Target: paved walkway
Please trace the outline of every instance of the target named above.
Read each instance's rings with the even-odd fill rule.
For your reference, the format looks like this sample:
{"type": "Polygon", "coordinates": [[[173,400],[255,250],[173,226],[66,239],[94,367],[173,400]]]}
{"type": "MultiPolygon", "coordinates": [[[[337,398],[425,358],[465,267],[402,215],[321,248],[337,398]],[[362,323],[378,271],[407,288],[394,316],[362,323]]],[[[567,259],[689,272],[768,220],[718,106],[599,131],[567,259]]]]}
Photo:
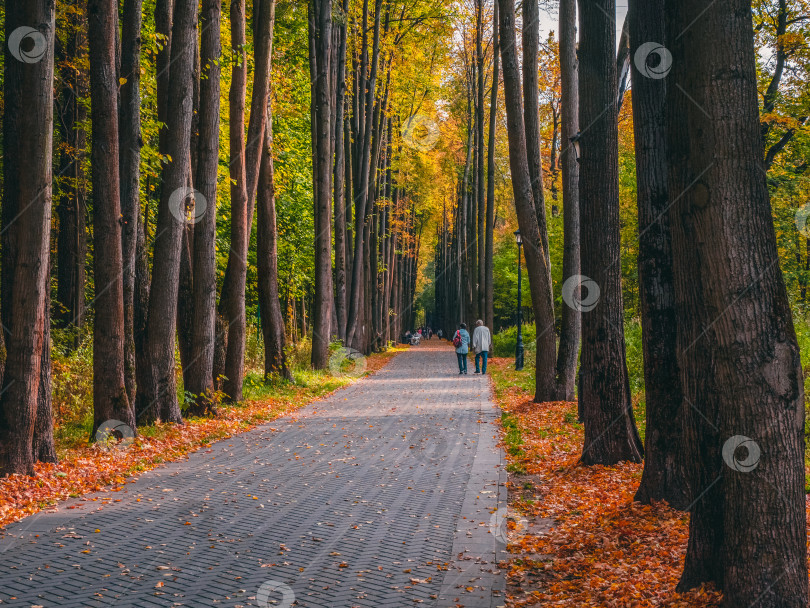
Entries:
{"type": "Polygon", "coordinates": [[[189,459],[150,471],[112,497],[123,500],[102,505],[84,499],[61,504],[56,512],[36,515],[8,527],[0,540],[0,606],[173,606],[374,608],[416,606],[491,608],[504,605],[504,579],[496,564],[504,555],[502,514],[507,503],[502,455],[496,446],[496,415],[487,380],[476,375],[458,376],[452,347],[436,340],[396,356],[382,371],[296,413],[193,454],[189,459]]]}

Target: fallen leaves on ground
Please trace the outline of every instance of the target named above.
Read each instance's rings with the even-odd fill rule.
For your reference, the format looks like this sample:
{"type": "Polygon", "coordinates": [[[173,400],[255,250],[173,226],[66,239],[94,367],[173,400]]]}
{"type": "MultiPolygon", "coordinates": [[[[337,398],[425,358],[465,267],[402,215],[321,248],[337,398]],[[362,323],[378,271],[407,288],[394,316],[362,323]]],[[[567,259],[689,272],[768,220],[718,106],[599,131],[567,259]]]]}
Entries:
{"type": "Polygon", "coordinates": [[[506,445],[509,464],[509,493],[516,497],[510,504],[509,538],[508,589],[508,606],[586,606],[634,608],[660,607],[683,608],[721,606],[721,594],[710,585],[682,594],[674,592],[683,567],[688,535],[688,515],[670,508],[664,503],[648,506],[632,502],[641,474],[643,465],[627,463],[611,466],[582,466],[579,462],[583,439],[582,425],[576,421],[576,404],[563,402],[534,404],[529,394],[507,379],[508,359],[494,359],[491,364],[495,372],[499,405],[508,415],[516,417],[522,443],[517,449],[513,442],[506,445]]]}
{"type": "MultiPolygon", "coordinates": [[[[256,401],[250,401],[231,407],[221,407],[216,418],[191,418],[182,425],[158,424],[139,430],[139,434],[126,449],[103,449],[92,443],[61,449],[59,464],[39,463],[35,464],[35,478],[24,475],[10,475],[0,479],[0,527],[52,506],[58,501],[97,492],[109,492],[111,496],[93,499],[101,502],[116,501],[115,492],[119,492],[127,482],[134,482],[133,475],[156,467],[163,463],[177,460],[214,441],[242,433],[268,421],[290,413],[316,400],[327,396],[312,388],[295,386],[280,396],[256,401]]],[[[365,371],[369,373],[379,370],[396,354],[396,350],[372,355],[367,358],[365,371]]],[[[347,377],[340,384],[349,384],[352,379],[347,377]]]]}

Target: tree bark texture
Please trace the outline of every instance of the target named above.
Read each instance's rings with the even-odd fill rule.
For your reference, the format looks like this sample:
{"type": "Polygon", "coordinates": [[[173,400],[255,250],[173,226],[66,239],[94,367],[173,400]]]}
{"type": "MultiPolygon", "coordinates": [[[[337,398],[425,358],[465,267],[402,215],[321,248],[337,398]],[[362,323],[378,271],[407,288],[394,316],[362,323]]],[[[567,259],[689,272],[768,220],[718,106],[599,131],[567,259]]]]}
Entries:
{"type": "Polygon", "coordinates": [[[92,133],[92,154],[94,225],[94,278],[95,286],[93,346],[94,389],[93,393],[94,413],[93,434],[106,420],[118,420],[134,428],[134,410],[128,399],[125,381],[124,339],[123,264],[122,260],[118,121],[118,79],[116,69],[116,33],[118,25],[118,10],[114,0],[88,0],[88,23],[92,133]]]}
{"type": "Polygon", "coordinates": [[[604,15],[615,15],[615,0],[580,0],[579,89],[580,125],[588,125],[581,139],[580,193],[581,233],[581,271],[591,282],[583,281],[582,290],[588,292],[574,303],[582,308],[581,390],[579,395],[585,426],[585,435],[582,459],[583,464],[614,464],[621,461],[641,462],[642,448],[633,416],[626,363],[623,324],[624,316],[621,286],[618,157],[618,120],[616,98],[615,28],[613,22],[604,15]]]}
{"type": "Polygon", "coordinates": [[[219,154],[220,116],[221,0],[206,0],[203,4],[200,19],[202,33],[200,54],[201,64],[199,127],[195,185],[201,196],[199,202],[206,206],[201,214],[195,208],[195,218],[193,246],[193,323],[191,358],[184,375],[186,382],[185,391],[197,396],[190,412],[197,414],[213,413],[213,371],[216,336],[216,213],[219,154]]]}
{"type": "MultiPolygon", "coordinates": [[[[560,0],[559,17],[559,45],[561,88],[561,133],[560,160],[563,194],[563,282],[580,274],[579,165],[571,140],[579,131],[579,116],[577,40],[576,0],[560,0]]],[[[557,398],[561,400],[573,401],[575,397],[575,385],[581,326],[581,312],[563,301],[559,345],[556,368],[557,398]]]]}
{"type": "Polygon", "coordinates": [[[169,82],[166,145],[170,161],[164,166],[163,185],[159,206],[154,244],[153,269],[147,324],[147,346],[150,368],[150,377],[146,392],[149,413],[165,422],[182,422],[176,391],[175,366],[174,354],[179,282],[180,250],[185,223],[183,211],[189,195],[188,182],[190,170],[190,148],[193,83],[194,51],[196,37],[197,5],[196,0],[177,0],[174,10],[171,52],[171,77],[169,82]]]}
{"type": "Polygon", "coordinates": [[[85,268],[87,252],[86,225],[86,199],[87,195],[83,163],[85,154],[86,138],[84,124],[87,118],[87,107],[79,101],[87,94],[87,75],[78,67],[86,58],[83,50],[86,43],[86,18],[74,12],[67,19],[70,29],[60,68],[62,84],[61,105],[58,118],[62,129],[64,145],[59,173],[63,180],[58,207],[59,229],[57,240],[57,280],[56,307],[53,314],[60,328],[74,327],[76,334],[73,341],[74,348],[78,348],[85,315],[85,268]]]}
{"type": "MultiPolygon", "coordinates": [[[[682,397],[677,352],[677,320],[675,303],[672,250],[668,211],[669,204],[666,119],[666,79],[649,77],[641,72],[632,61],[633,102],[639,229],[639,257],[638,261],[646,410],[645,459],[643,474],[635,499],[643,503],[665,500],[674,508],[685,509],[691,502],[682,436],[684,420],[682,408],[688,406],[682,397]]],[[[633,0],[627,19],[630,42],[629,54],[632,58],[646,42],[661,42],[665,41],[664,0],[636,4],[633,0]]]]}
{"type": "Polygon", "coordinates": [[[129,403],[134,406],[136,395],[136,368],[134,328],[135,285],[136,269],[137,239],[140,217],[140,152],[142,144],[140,126],[140,75],[142,0],[126,0],[124,4],[121,40],[121,77],[126,81],[120,86],[119,99],[119,132],[120,148],[119,163],[121,210],[121,232],[123,275],[124,344],[125,384],[129,403]]]}
{"type": "Polygon", "coordinates": [[[516,44],[514,0],[499,0],[499,29],[501,37],[501,55],[503,63],[503,73],[509,147],[509,156],[518,222],[523,241],[536,326],[536,351],[535,402],[553,401],[555,397],[555,368],[556,338],[554,332],[554,314],[546,261],[535,209],[531,178],[527,156],[526,140],[520,90],[520,76],[515,48],[516,44]]]}
{"type": "Polygon", "coordinates": [[[723,606],[758,605],[766,608],[807,606],[808,593],[804,459],[804,396],[800,359],[785,286],[781,275],[763,159],[750,0],[721,0],[709,7],[695,0],[680,2],[667,2],[667,43],[673,59],[668,101],[681,100],[668,120],[672,154],[669,185],[674,204],[669,211],[673,230],[676,300],[694,320],[701,332],[689,345],[679,342],[682,384],[696,411],[687,434],[698,446],[696,466],[701,473],[690,522],[690,537],[681,589],[712,579],[724,590],[723,606]],[[703,364],[709,354],[714,385],[707,402],[692,400],[708,372],[696,367],[692,358],[703,364]],[[681,256],[690,247],[695,253],[681,256]]]}
{"type": "Polygon", "coordinates": [[[495,207],[495,181],[496,173],[495,160],[496,132],[498,112],[498,93],[500,82],[500,59],[498,1],[494,1],[493,6],[492,42],[493,54],[492,81],[490,97],[490,105],[488,139],[487,170],[486,226],[485,271],[485,315],[484,319],[487,327],[494,331],[494,229],[495,207]]]}
{"type": "Polygon", "coordinates": [[[55,25],[54,4],[47,0],[8,0],[5,5],[4,122],[4,185],[2,215],[2,254],[1,313],[6,345],[0,404],[0,474],[34,474],[32,441],[35,430],[45,333],[49,262],[49,241],[52,197],[53,57],[55,25]],[[20,38],[21,26],[35,29],[27,34],[27,41],[20,38]],[[27,63],[28,57],[41,59],[27,63]]]}
{"type": "Polygon", "coordinates": [[[313,146],[315,154],[313,162],[313,175],[315,214],[315,278],[314,301],[312,321],[313,327],[311,364],[314,369],[324,369],[328,365],[329,353],[331,310],[333,300],[331,258],[331,212],[333,165],[332,112],[333,98],[331,84],[332,0],[314,0],[310,7],[312,32],[311,39],[314,44],[310,51],[315,67],[315,79],[312,85],[312,101],[315,120],[313,146]]]}

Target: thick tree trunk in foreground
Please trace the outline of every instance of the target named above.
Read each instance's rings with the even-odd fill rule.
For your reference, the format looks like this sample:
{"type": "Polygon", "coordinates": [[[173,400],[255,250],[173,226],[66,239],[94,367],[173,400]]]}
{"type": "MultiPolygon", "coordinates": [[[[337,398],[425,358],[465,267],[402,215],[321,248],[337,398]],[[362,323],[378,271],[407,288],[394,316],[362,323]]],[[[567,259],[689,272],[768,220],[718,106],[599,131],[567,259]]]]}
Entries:
{"type": "Polygon", "coordinates": [[[487,171],[486,223],[485,274],[485,296],[484,315],[485,325],[494,332],[494,273],[493,269],[494,251],[495,186],[495,157],[498,96],[498,91],[500,83],[500,57],[498,3],[496,0],[493,4],[493,33],[492,37],[493,59],[488,138],[487,171]]]}
{"type": "Polygon", "coordinates": [[[555,366],[556,338],[553,330],[554,313],[543,247],[536,216],[526,149],[526,141],[520,91],[520,76],[515,48],[516,44],[514,0],[499,0],[499,18],[505,99],[509,145],[509,156],[518,221],[523,241],[537,331],[536,340],[536,359],[535,402],[553,401],[555,397],[555,366]]]}
{"type": "Polygon", "coordinates": [[[5,27],[6,43],[4,82],[4,192],[2,211],[2,321],[6,337],[5,369],[0,394],[0,474],[34,474],[32,443],[37,415],[43,349],[45,345],[44,327],[49,315],[46,309],[49,265],[49,241],[52,197],[53,53],[55,23],[53,3],[45,0],[8,0],[5,4],[5,27]],[[22,41],[14,31],[22,27],[36,28],[22,41]],[[41,56],[40,60],[27,63],[14,56],[27,60],[41,56]]]}
{"type": "MultiPolygon", "coordinates": [[[[559,12],[559,47],[561,82],[561,132],[560,161],[562,177],[564,242],[563,249],[563,282],[580,275],[579,166],[571,140],[579,131],[578,64],[576,49],[577,39],[576,0],[561,0],[559,12]]],[[[557,399],[573,401],[575,397],[575,384],[581,325],[581,311],[563,301],[560,337],[556,368],[556,381],[557,399]]]]}
{"type": "Polygon", "coordinates": [[[93,390],[94,417],[93,432],[107,420],[120,420],[134,429],[134,411],[129,401],[125,384],[124,339],[123,266],[121,241],[118,118],[118,81],[115,67],[116,55],[115,49],[118,11],[114,0],[88,0],[90,76],[92,133],[92,156],[94,219],[94,279],[95,283],[94,324],[93,390]]]}
{"type": "Polygon", "coordinates": [[[702,377],[690,360],[702,351],[711,353],[715,386],[709,402],[693,401],[694,406],[715,428],[695,416],[689,431],[700,447],[696,466],[704,474],[693,490],[700,496],[692,510],[689,542],[681,589],[712,579],[724,590],[724,606],[799,607],[807,606],[806,508],[804,465],[804,400],[800,359],[789,304],[781,273],[763,162],[750,0],[720,0],[709,8],[701,1],[666,2],[668,43],[673,57],[668,99],[687,98],[668,120],[670,141],[675,142],[670,169],[670,192],[682,193],[669,212],[672,223],[677,302],[696,309],[704,333],[691,344],[678,343],[685,397],[691,398],[702,377]],[[694,256],[682,255],[688,247],[695,250],[694,256]]]}
{"type": "Polygon", "coordinates": [[[315,291],[313,317],[312,356],[311,360],[313,369],[323,369],[327,366],[329,355],[331,308],[333,298],[331,264],[331,211],[333,160],[331,125],[332,102],[330,64],[332,33],[332,0],[314,0],[310,6],[312,34],[310,39],[315,45],[309,50],[315,66],[315,81],[312,86],[313,113],[315,118],[313,147],[316,153],[313,160],[315,212],[315,291]]]}
{"type": "Polygon", "coordinates": [[[581,391],[579,395],[585,427],[585,435],[582,459],[583,464],[614,464],[621,461],[641,462],[642,448],[633,416],[626,363],[623,327],[624,314],[621,286],[618,159],[618,132],[616,94],[615,32],[613,22],[604,15],[615,15],[615,0],[580,0],[581,35],[579,48],[580,74],[579,88],[580,124],[590,126],[581,139],[580,193],[581,227],[581,272],[591,280],[583,283],[581,299],[576,302],[582,309],[581,391]]]}
{"type": "Polygon", "coordinates": [[[134,311],[137,241],[140,218],[140,151],[142,146],[140,127],[140,56],[141,42],[142,0],[126,0],[124,5],[121,49],[121,78],[126,80],[120,87],[119,131],[120,147],[119,165],[122,225],[121,230],[123,274],[125,384],[129,403],[134,406],[136,389],[134,322],[134,311]]]}
{"type": "Polygon", "coordinates": [[[214,390],[213,373],[216,321],[216,219],[217,185],[219,153],[220,107],[220,68],[221,48],[220,35],[221,13],[221,0],[207,0],[203,4],[201,16],[201,64],[199,129],[195,186],[202,196],[196,204],[205,203],[205,210],[200,214],[199,209],[195,209],[193,261],[193,325],[190,363],[185,371],[186,391],[197,396],[190,413],[199,414],[213,413],[213,405],[211,399],[214,390]]]}
{"type": "Polygon", "coordinates": [[[171,66],[172,75],[169,84],[166,146],[171,160],[164,166],[163,185],[158,212],[153,259],[153,272],[147,324],[147,340],[151,378],[145,394],[152,413],[165,422],[182,422],[176,393],[175,364],[174,354],[177,311],[181,237],[185,226],[183,210],[190,193],[187,186],[190,168],[189,152],[192,105],[192,74],[194,67],[194,47],[196,36],[197,0],[176,0],[172,33],[171,66]]]}
{"type": "MultiPolygon", "coordinates": [[[[639,228],[639,284],[644,362],[646,417],[645,460],[642,478],[635,499],[648,505],[654,500],[665,500],[674,508],[685,509],[691,501],[682,439],[683,427],[682,406],[690,407],[683,401],[677,357],[677,322],[675,304],[672,250],[668,211],[669,193],[667,182],[666,79],[652,78],[641,72],[633,61],[632,70],[633,93],[632,102],[634,119],[639,228]]],[[[661,16],[664,10],[664,0],[630,4],[628,19],[631,57],[646,42],[665,40],[665,24],[661,16]]]]}

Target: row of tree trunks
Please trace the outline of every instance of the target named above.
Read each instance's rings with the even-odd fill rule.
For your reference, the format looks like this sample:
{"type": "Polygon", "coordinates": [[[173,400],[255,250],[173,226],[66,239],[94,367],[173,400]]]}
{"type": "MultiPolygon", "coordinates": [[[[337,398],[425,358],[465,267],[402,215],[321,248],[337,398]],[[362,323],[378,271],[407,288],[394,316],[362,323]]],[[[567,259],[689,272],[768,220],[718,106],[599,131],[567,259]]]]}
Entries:
{"type": "MultiPolygon", "coordinates": [[[[161,123],[159,150],[168,159],[161,182],[151,286],[149,272],[147,217],[141,222],[140,189],[140,58],[143,0],[126,0],[121,7],[110,0],[88,0],[85,23],[75,12],[66,47],[55,43],[53,6],[40,2],[7,6],[6,25],[10,46],[6,61],[4,131],[7,144],[3,214],[2,283],[3,357],[0,365],[3,387],[0,398],[0,471],[32,474],[35,461],[55,461],[51,408],[49,227],[50,223],[54,48],[58,49],[65,84],[56,114],[60,119],[65,146],[58,246],[57,317],[63,327],[80,326],[83,317],[85,245],[83,178],[81,170],[84,79],[80,66],[87,26],[93,147],[92,152],[94,265],[94,430],[109,420],[119,420],[134,429],[137,421],[182,421],[175,389],[174,354],[177,319],[190,322],[191,334],[180,336],[185,387],[199,397],[194,413],[212,413],[216,297],[215,252],[219,117],[220,0],[208,0],[203,4],[201,48],[197,51],[197,3],[189,0],[155,2],[155,24],[162,46],[158,56],[158,112],[161,123]],[[184,316],[178,315],[180,246],[188,246],[185,271],[189,290],[184,316]],[[14,41],[29,24],[37,25],[24,39],[14,41]],[[196,226],[183,217],[194,208],[196,226]],[[20,54],[43,52],[34,62],[20,54]],[[193,196],[195,184],[202,196],[193,196]],[[119,7],[122,19],[119,39],[119,7]]],[[[247,144],[245,177],[249,203],[259,181],[259,164],[269,167],[269,193],[272,189],[272,137],[263,156],[275,1],[265,0],[255,10],[256,83],[249,134],[257,144],[247,144]]],[[[283,320],[277,300],[275,304],[273,345],[268,351],[268,367],[289,375],[283,355],[283,320]]],[[[263,234],[273,271],[261,285],[277,299],[275,213],[271,197],[272,220],[263,234]]],[[[246,230],[250,227],[251,206],[246,209],[246,230]]]]}
{"type": "Polygon", "coordinates": [[[382,0],[375,0],[371,59],[367,77],[367,68],[369,64],[367,26],[368,18],[368,0],[364,0],[363,17],[363,39],[359,69],[358,87],[355,92],[354,111],[355,115],[354,136],[355,147],[353,154],[356,164],[353,172],[355,215],[352,271],[348,305],[346,344],[358,350],[367,350],[363,311],[365,307],[363,293],[365,289],[364,273],[364,264],[366,260],[367,240],[365,234],[373,164],[371,157],[373,121],[379,64],[381,29],[382,0]]]}

